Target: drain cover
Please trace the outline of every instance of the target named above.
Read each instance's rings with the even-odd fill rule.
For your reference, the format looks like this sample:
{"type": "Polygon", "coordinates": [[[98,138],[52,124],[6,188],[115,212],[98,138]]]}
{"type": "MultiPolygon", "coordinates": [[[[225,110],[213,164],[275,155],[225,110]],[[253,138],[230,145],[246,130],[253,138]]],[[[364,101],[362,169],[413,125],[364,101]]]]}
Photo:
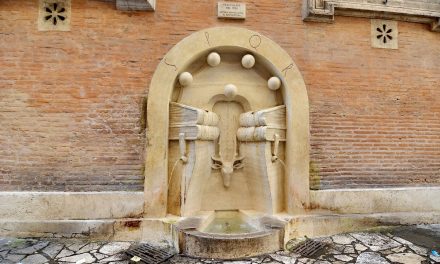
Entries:
{"type": "Polygon", "coordinates": [[[126,255],[127,254],[132,257],[139,257],[140,261],[136,263],[151,264],[156,264],[163,263],[169,259],[174,256],[175,253],[169,248],[160,248],[154,247],[148,244],[143,244],[133,249],[126,251],[126,255]]]}
{"type": "Polygon", "coordinates": [[[308,239],[304,242],[298,245],[292,252],[299,254],[302,256],[308,257],[312,257],[313,256],[322,250],[327,246],[325,243],[308,239]]]}

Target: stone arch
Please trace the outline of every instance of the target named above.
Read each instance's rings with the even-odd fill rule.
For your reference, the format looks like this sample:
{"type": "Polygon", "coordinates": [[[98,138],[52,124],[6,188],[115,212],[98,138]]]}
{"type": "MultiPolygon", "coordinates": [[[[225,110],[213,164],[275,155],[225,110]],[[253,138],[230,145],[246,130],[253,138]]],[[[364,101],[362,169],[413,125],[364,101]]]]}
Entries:
{"type": "Polygon", "coordinates": [[[153,76],[149,90],[147,108],[147,134],[144,193],[145,197],[145,217],[164,217],[167,212],[168,170],[168,138],[169,106],[177,76],[194,61],[211,50],[239,48],[251,52],[259,60],[264,62],[266,67],[279,76],[283,83],[282,94],[287,108],[286,116],[287,122],[286,145],[285,200],[287,213],[294,213],[296,209],[306,207],[309,203],[309,107],[306,86],[298,68],[288,53],[272,40],[256,32],[244,28],[234,27],[216,27],[202,30],[192,34],[178,43],[167,53],[159,64],[153,76]]]}

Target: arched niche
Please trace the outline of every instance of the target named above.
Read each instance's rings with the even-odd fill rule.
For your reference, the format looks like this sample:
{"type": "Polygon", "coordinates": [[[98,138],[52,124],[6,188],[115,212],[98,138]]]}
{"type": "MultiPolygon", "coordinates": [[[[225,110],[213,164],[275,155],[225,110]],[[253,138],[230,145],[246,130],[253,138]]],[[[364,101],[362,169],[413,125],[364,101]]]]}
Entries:
{"type": "MultiPolygon", "coordinates": [[[[307,92],[303,79],[297,67],[286,51],[270,39],[256,32],[236,27],[217,27],[199,31],[187,37],[174,46],[164,57],[157,68],[152,79],[149,90],[147,109],[147,135],[145,177],[145,217],[163,217],[167,214],[169,183],[169,128],[170,104],[177,97],[178,77],[182,72],[197,69],[197,65],[203,63],[204,59],[212,51],[227,54],[251,54],[255,57],[257,65],[272,75],[280,78],[282,82],[280,94],[286,107],[286,137],[284,155],[285,170],[282,185],[285,212],[293,214],[296,209],[307,206],[309,202],[309,110],[307,92]]],[[[246,99],[241,105],[246,108],[246,99]]]]}

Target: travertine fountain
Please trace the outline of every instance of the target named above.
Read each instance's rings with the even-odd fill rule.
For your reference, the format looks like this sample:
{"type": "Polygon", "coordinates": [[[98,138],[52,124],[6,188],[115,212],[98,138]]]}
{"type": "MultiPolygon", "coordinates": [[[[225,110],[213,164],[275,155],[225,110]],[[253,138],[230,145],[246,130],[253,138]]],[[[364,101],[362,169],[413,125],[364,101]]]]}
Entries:
{"type": "MultiPolygon", "coordinates": [[[[251,31],[244,30],[249,36],[238,36],[243,29],[229,28],[215,28],[198,34],[204,38],[206,48],[200,48],[200,44],[194,43],[186,52],[194,52],[192,59],[181,65],[174,59],[185,52],[182,48],[173,56],[165,56],[162,66],[173,71],[174,80],[169,88],[163,88],[164,97],[168,97],[168,113],[166,146],[161,146],[165,154],[166,167],[161,170],[167,173],[166,184],[166,213],[183,217],[175,225],[176,245],[182,253],[199,257],[234,258],[260,254],[278,250],[283,246],[285,223],[274,215],[289,211],[292,203],[290,181],[295,178],[286,171],[299,171],[292,166],[299,160],[286,150],[290,147],[292,151],[296,141],[292,118],[292,102],[286,102],[287,97],[292,97],[292,91],[287,91],[286,84],[287,76],[296,74],[293,64],[287,55],[287,64],[279,69],[259,52],[265,49],[281,49],[271,41],[251,31]],[[234,41],[234,30],[236,45],[220,45],[225,41],[234,41]],[[242,47],[242,37],[250,47],[242,47]],[[216,35],[223,37],[216,46],[216,35]],[[233,39],[224,40],[229,34],[233,39]],[[199,48],[201,52],[190,50],[199,48]]],[[[161,150],[153,155],[155,140],[159,143],[160,133],[152,131],[159,120],[149,117],[149,129],[153,134],[149,142],[152,146],[147,153],[147,174],[158,170],[155,165],[160,167],[160,162],[155,163],[161,150]]],[[[159,108],[149,99],[148,112],[159,108]]],[[[157,86],[158,78],[155,74],[151,86],[157,86]]],[[[147,183],[154,187],[154,177],[147,183]]],[[[301,78],[299,84],[304,86],[301,78]]],[[[305,153],[296,152],[300,156],[305,153]]]]}

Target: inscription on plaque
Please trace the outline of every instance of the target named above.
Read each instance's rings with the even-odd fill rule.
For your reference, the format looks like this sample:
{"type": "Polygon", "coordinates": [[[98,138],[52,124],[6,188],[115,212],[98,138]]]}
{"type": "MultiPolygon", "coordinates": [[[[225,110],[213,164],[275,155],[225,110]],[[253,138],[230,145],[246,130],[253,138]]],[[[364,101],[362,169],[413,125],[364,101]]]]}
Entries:
{"type": "Polygon", "coordinates": [[[246,17],[246,5],[245,3],[231,2],[218,2],[218,18],[240,19],[245,19],[246,17]]]}

